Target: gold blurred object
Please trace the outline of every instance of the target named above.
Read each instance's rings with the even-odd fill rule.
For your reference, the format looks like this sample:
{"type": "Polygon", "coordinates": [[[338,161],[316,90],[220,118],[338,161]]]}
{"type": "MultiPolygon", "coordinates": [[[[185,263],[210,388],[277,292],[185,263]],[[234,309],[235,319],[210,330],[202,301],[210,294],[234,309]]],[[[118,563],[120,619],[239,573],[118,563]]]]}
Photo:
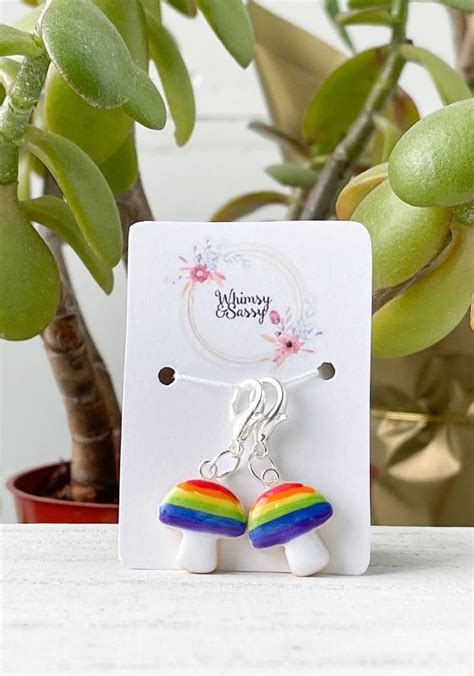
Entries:
{"type": "MultiPolygon", "coordinates": [[[[400,359],[374,359],[372,371],[371,459],[374,466],[372,490],[372,518],[374,523],[396,525],[474,525],[474,384],[474,342],[467,315],[461,325],[440,343],[420,353],[400,359]]],[[[251,2],[249,8],[256,36],[256,63],[273,125],[294,138],[300,139],[304,111],[316,89],[331,72],[345,60],[344,55],[309,33],[251,2]]],[[[284,154],[287,160],[298,161],[298,156],[292,157],[286,149],[284,154]]]]}
{"type": "Polygon", "coordinates": [[[401,411],[394,411],[392,410],[371,408],[371,417],[387,420],[391,420],[407,422],[419,422],[436,423],[461,426],[474,426],[474,416],[459,415],[453,414],[436,414],[401,411]]]}
{"type": "MultiPolygon", "coordinates": [[[[336,49],[304,30],[285,20],[252,1],[248,5],[248,11],[254,28],[256,44],[255,53],[255,62],[274,126],[299,141],[302,137],[302,122],[303,114],[313,94],[331,72],[345,61],[346,57],[336,49]]],[[[298,156],[293,156],[289,150],[284,150],[285,159],[299,161],[298,156]]]]}
{"type": "Polygon", "coordinates": [[[373,377],[372,400],[375,410],[384,409],[384,413],[371,414],[372,437],[371,458],[376,470],[377,478],[372,488],[372,517],[374,523],[394,525],[474,525],[474,354],[468,322],[464,321],[450,336],[436,346],[413,356],[395,360],[375,360],[373,377]],[[400,369],[399,377],[393,375],[393,368],[400,369]],[[454,344],[457,349],[456,354],[450,350],[454,344]]]}

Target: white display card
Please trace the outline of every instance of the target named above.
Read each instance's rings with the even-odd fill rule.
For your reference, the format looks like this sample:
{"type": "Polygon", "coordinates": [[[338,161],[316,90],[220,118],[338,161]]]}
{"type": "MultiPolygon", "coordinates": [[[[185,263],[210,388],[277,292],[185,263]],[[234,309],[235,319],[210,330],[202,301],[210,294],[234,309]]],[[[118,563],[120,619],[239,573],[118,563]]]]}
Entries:
{"type": "MultiPolygon", "coordinates": [[[[316,488],[331,501],[335,515],[317,531],[331,553],[331,562],[324,572],[357,575],[367,570],[370,554],[369,450],[370,319],[371,311],[371,256],[369,235],[360,224],[352,222],[274,222],[206,223],[148,222],[132,226],[129,249],[128,309],[124,393],[120,504],[120,558],[127,568],[176,569],[176,554],[181,534],[157,521],[158,505],[169,490],[179,482],[199,478],[198,465],[226,448],[231,440],[230,405],[233,390],[216,386],[177,381],[166,387],[156,376],[163,367],[172,367],[177,373],[231,383],[270,375],[284,382],[329,361],[335,368],[335,376],[327,381],[317,376],[288,386],[287,422],[279,426],[271,440],[271,452],[285,481],[297,481],[316,488]]],[[[256,551],[245,536],[219,542],[219,569],[242,571],[289,571],[282,547],[256,551]]],[[[224,482],[247,508],[264,489],[248,472],[247,459],[251,440],[239,470],[224,482]]]]}

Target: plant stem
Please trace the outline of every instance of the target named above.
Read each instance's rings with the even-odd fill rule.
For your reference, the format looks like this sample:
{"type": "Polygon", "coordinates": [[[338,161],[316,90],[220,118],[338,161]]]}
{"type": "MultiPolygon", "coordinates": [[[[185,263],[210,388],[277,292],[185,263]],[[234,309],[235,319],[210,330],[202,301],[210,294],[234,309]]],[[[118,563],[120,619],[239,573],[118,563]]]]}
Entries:
{"type": "Polygon", "coordinates": [[[119,401],[108,369],[100,353],[81,312],[81,317],[87,348],[92,365],[108,411],[110,424],[112,428],[112,432],[114,449],[116,474],[118,478],[120,463],[121,429],[121,410],[119,401]]]}
{"type": "Polygon", "coordinates": [[[309,195],[300,217],[301,220],[316,220],[328,218],[332,213],[335,200],[341,189],[347,181],[348,173],[367,143],[374,130],[374,115],[381,110],[394,90],[397,84],[404,65],[404,60],[399,54],[399,45],[405,41],[405,28],[407,17],[408,0],[394,0],[393,14],[398,21],[392,32],[392,38],[386,60],[360,113],[349,129],[345,137],[337,146],[327,161],[309,195]]]}
{"type": "MultiPolygon", "coordinates": [[[[55,258],[60,274],[62,286],[61,302],[56,315],[42,335],[44,344],[55,378],[62,393],[73,442],[72,453],[70,497],[75,500],[88,501],[114,500],[117,495],[121,413],[119,405],[109,373],[83,318],[67,269],[62,250],[62,244],[58,237],[45,228],[41,232],[55,258]]],[[[52,176],[47,174],[43,192],[63,197],[52,176]]]]}
{"type": "Polygon", "coordinates": [[[34,109],[38,102],[46,77],[50,62],[46,53],[38,57],[25,57],[10,92],[4,101],[0,110],[0,134],[5,140],[13,141],[22,136],[28,124],[34,109]]]}
{"type": "Polygon", "coordinates": [[[146,196],[140,176],[130,190],[122,195],[116,196],[116,201],[120,214],[122,226],[124,246],[123,251],[122,258],[126,267],[128,266],[128,241],[130,228],[135,222],[153,220],[153,214],[146,196]]]}
{"type": "Polygon", "coordinates": [[[18,175],[18,150],[14,142],[22,136],[29,122],[42,90],[50,63],[47,54],[36,57],[25,57],[21,66],[14,84],[5,99],[0,109],[0,151],[1,155],[0,170],[0,184],[16,183],[18,175]]]}
{"type": "Polygon", "coordinates": [[[458,68],[473,93],[474,93],[474,14],[468,14],[458,10],[450,10],[454,30],[454,34],[456,46],[456,58],[458,68]]]}
{"type": "Polygon", "coordinates": [[[78,304],[73,291],[62,253],[60,240],[51,231],[46,231],[44,237],[55,258],[60,274],[62,285],[61,301],[56,315],[42,335],[44,346],[56,380],[63,396],[73,443],[71,473],[71,496],[73,500],[86,501],[111,501],[117,497],[117,475],[115,463],[115,442],[109,409],[92,361],[88,336],[83,324],[78,304]]]}

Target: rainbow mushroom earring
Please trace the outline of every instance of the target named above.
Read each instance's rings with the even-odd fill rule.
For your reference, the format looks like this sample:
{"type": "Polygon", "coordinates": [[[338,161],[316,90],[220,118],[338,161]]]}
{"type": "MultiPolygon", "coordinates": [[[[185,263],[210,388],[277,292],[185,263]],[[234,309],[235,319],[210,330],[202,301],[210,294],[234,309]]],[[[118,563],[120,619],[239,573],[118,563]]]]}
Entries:
{"type": "Polygon", "coordinates": [[[220,480],[231,475],[239,467],[244,448],[244,443],[253,427],[261,417],[264,404],[263,384],[255,380],[246,380],[238,389],[231,403],[233,418],[233,433],[231,442],[226,450],[220,452],[211,459],[203,461],[199,467],[200,479],[189,480],[178,484],[163,499],[158,512],[158,520],[167,526],[182,531],[182,536],[177,555],[177,563],[181,568],[194,573],[209,573],[214,571],[218,564],[218,539],[240,537],[246,530],[246,516],[242,505],[236,495],[227,488],[212,480],[220,480]],[[238,411],[243,393],[248,395],[248,402],[243,411],[238,411]]]}
{"type": "Polygon", "coordinates": [[[288,418],[284,412],[286,405],[286,393],[280,382],[273,378],[262,378],[260,381],[265,388],[273,390],[275,402],[255,425],[256,437],[255,445],[249,457],[248,467],[252,475],[268,488],[250,507],[248,522],[248,536],[253,547],[259,550],[283,545],[289,568],[294,575],[303,576],[314,574],[327,566],[330,560],[329,552],[315,531],[330,519],[333,513],[332,506],[325,497],[313,488],[300,483],[280,482],[280,473],[275,462],[269,453],[268,441],[276,426],[288,418]],[[261,466],[267,462],[266,469],[258,471],[257,467],[261,466]]]}

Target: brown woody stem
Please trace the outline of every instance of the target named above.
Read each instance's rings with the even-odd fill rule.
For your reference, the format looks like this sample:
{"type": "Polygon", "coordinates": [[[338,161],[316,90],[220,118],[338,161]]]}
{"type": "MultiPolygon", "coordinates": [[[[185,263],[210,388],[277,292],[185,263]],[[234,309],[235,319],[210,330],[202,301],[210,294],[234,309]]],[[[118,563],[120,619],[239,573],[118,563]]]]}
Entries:
{"type": "Polygon", "coordinates": [[[61,242],[53,233],[47,232],[44,236],[56,260],[60,274],[62,285],[61,301],[56,315],[42,335],[43,341],[54,375],[62,394],[66,410],[73,443],[71,471],[71,496],[73,500],[88,501],[108,501],[116,498],[117,486],[117,475],[115,463],[115,448],[113,430],[109,410],[91,358],[87,335],[71,285],[61,249],[61,242]]]}
{"type": "MultiPolygon", "coordinates": [[[[45,238],[56,259],[62,282],[62,295],[57,314],[43,334],[43,341],[55,376],[63,396],[73,443],[71,471],[71,496],[74,500],[89,501],[104,501],[116,499],[118,490],[118,473],[120,454],[120,438],[121,418],[120,407],[110,375],[84,320],[71,284],[58,238],[50,232],[45,232],[45,238]]],[[[153,218],[140,178],[127,193],[116,198],[121,217],[124,236],[124,260],[127,264],[129,228],[134,222],[153,218]]],[[[47,191],[58,194],[58,190],[50,176],[47,181],[47,191]]]]}
{"type": "Polygon", "coordinates": [[[315,184],[309,194],[304,208],[301,213],[300,220],[316,220],[329,218],[332,214],[335,200],[340,191],[347,181],[351,168],[367,144],[374,129],[374,117],[384,106],[397,85],[405,61],[399,54],[399,45],[405,41],[405,29],[407,14],[408,0],[394,0],[393,13],[397,21],[393,31],[387,57],[375,82],[362,110],[349,129],[345,137],[337,146],[324,166],[315,184]]]}
{"type": "Polygon", "coordinates": [[[126,267],[128,265],[128,241],[130,228],[135,222],[153,220],[153,214],[146,196],[140,176],[130,190],[122,195],[116,196],[116,201],[120,214],[123,234],[124,246],[122,257],[126,267]]]}
{"type": "MultiPolygon", "coordinates": [[[[115,500],[118,492],[118,462],[120,443],[120,409],[111,380],[101,356],[89,332],[83,317],[70,280],[63,255],[61,241],[50,231],[43,228],[43,235],[54,256],[60,273],[62,288],[61,301],[56,315],[43,334],[43,342],[57,382],[63,396],[73,443],[71,471],[71,496],[73,500],[89,501],[100,501],[115,500]]],[[[45,192],[61,197],[60,190],[50,174],[45,181],[45,192]]]]}
{"type": "Polygon", "coordinates": [[[109,422],[112,428],[116,472],[118,481],[120,462],[121,430],[121,422],[122,418],[120,404],[108,369],[90,333],[84,318],[81,313],[81,318],[88,352],[97,380],[105,401],[109,416],[109,422]]]}
{"type": "Polygon", "coordinates": [[[474,94],[474,13],[470,14],[457,10],[451,10],[451,14],[455,37],[457,66],[471,90],[474,94]]]}

